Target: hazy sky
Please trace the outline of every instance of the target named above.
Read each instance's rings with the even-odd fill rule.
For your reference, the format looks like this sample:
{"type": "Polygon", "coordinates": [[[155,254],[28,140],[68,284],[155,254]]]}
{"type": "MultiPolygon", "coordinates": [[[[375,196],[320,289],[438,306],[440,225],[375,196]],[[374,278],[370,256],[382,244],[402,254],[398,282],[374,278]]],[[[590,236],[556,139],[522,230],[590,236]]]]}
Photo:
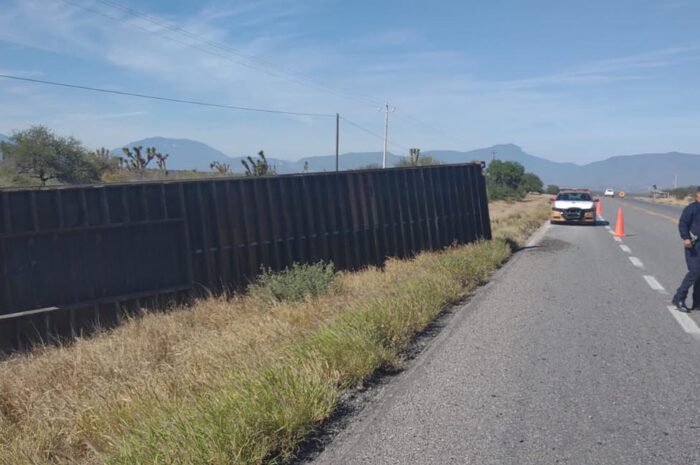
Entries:
{"type": "MultiPolygon", "coordinates": [[[[320,0],[162,1],[108,0],[0,0],[0,73],[148,94],[234,105],[342,115],[380,135],[384,131],[380,104],[387,99],[397,110],[390,117],[390,150],[401,155],[407,147],[466,150],[502,143],[518,143],[528,152],[555,160],[582,163],[612,155],[675,150],[700,153],[700,0],[508,1],[320,0]]],[[[0,79],[0,133],[39,123],[81,139],[89,146],[115,147],[148,136],[182,137],[201,140],[231,155],[251,154],[262,148],[274,157],[289,158],[333,153],[335,120],[328,118],[271,115],[173,104],[49,87],[0,79]]],[[[341,130],[341,152],[381,150],[381,140],[343,122],[341,130]]]]}

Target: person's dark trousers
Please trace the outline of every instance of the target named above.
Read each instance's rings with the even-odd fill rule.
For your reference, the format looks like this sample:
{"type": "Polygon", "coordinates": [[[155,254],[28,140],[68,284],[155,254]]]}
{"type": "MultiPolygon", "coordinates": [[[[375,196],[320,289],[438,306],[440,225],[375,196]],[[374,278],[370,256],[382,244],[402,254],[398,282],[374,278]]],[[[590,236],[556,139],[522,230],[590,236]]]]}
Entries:
{"type": "Polygon", "coordinates": [[[685,255],[688,271],[680,286],[676,292],[674,299],[675,300],[685,301],[692,285],[693,289],[693,308],[700,308],[700,241],[691,249],[685,249],[685,255]]]}

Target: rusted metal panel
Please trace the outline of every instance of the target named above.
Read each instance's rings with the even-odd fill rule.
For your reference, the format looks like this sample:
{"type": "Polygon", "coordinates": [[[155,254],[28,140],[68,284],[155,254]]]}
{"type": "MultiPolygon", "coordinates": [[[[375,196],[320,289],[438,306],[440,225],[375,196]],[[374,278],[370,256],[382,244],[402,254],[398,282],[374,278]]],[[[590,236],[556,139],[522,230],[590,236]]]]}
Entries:
{"type": "Polygon", "coordinates": [[[436,249],[456,242],[465,243],[491,235],[482,166],[478,164],[281,176],[272,178],[237,178],[156,182],[27,190],[21,189],[0,191],[0,330],[0,334],[12,334],[13,344],[29,344],[34,336],[44,339],[57,332],[65,336],[77,334],[97,322],[111,324],[146,303],[158,301],[157,296],[243,287],[256,277],[262,266],[280,270],[295,262],[331,261],[340,269],[356,269],[366,265],[381,265],[387,256],[406,257],[425,249],[436,249]]]}
{"type": "Polygon", "coordinates": [[[272,178],[268,178],[265,183],[266,203],[266,213],[269,225],[272,254],[272,268],[279,271],[283,269],[289,264],[285,263],[283,249],[285,245],[282,228],[282,213],[280,206],[279,185],[276,179],[272,178]]]}
{"type": "Polygon", "coordinates": [[[213,180],[209,183],[212,218],[212,256],[215,257],[215,264],[214,273],[216,278],[212,284],[214,290],[218,293],[222,292],[231,280],[230,271],[226,254],[228,247],[226,236],[227,224],[227,216],[224,211],[220,208],[218,186],[221,184],[213,180]]]}
{"type": "Polygon", "coordinates": [[[226,190],[226,210],[229,221],[229,228],[230,242],[232,247],[231,254],[233,279],[230,285],[235,288],[244,286],[246,283],[246,267],[247,261],[246,238],[247,234],[243,214],[243,208],[241,208],[241,193],[238,184],[230,180],[225,181],[226,190]]]}
{"type": "Polygon", "coordinates": [[[475,175],[477,179],[477,191],[475,194],[475,200],[481,205],[481,222],[483,229],[483,233],[482,238],[490,240],[492,237],[492,232],[486,192],[486,181],[484,176],[475,172],[475,175]]]}

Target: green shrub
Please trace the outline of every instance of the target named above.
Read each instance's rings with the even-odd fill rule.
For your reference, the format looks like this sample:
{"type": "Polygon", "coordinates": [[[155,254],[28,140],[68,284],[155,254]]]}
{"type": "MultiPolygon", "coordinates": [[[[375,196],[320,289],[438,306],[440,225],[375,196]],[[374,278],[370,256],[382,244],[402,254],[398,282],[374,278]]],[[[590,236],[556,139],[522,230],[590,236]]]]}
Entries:
{"type": "Polygon", "coordinates": [[[696,191],[696,186],[689,186],[687,187],[682,187],[671,190],[670,193],[673,197],[679,200],[683,200],[687,198],[695,195],[696,191]]]}
{"type": "Polygon", "coordinates": [[[520,185],[520,189],[526,193],[533,192],[540,193],[544,192],[544,186],[542,180],[535,174],[526,172],[523,177],[520,185]]]}
{"type": "Polygon", "coordinates": [[[548,185],[546,189],[546,194],[552,195],[556,195],[559,193],[560,189],[561,188],[557,185],[548,185]]]}
{"type": "Polygon", "coordinates": [[[487,179],[487,194],[489,200],[504,200],[509,199],[514,200],[521,199],[524,195],[521,191],[502,185],[491,182],[487,179]]]}
{"type": "Polygon", "coordinates": [[[250,287],[249,293],[268,304],[285,301],[303,301],[308,295],[315,296],[328,290],[334,283],[337,273],[332,263],[327,263],[322,261],[314,264],[301,264],[295,263],[290,267],[280,272],[275,272],[263,269],[255,284],[250,287]]]}
{"type": "Polygon", "coordinates": [[[524,167],[520,163],[509,161],[493,160],[489,165],[486,171],[486,181],[489,200],[497,200],[512,199],[516,200],[524,198],[530,192],[542,192],[544,189],[542,181],[537,175],[525,171],[524,167]]]}

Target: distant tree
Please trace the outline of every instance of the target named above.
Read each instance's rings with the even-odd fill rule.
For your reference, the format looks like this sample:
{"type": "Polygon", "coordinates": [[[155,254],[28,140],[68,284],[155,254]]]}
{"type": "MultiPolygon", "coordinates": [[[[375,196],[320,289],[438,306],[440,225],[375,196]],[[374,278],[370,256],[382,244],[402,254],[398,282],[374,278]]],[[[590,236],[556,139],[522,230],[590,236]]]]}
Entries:
{"type": "Polygon", "coordinates": [[[90,154],[97,165],[102,178],[107,174],[116,172],[118,170],[120,158],[113,156],[109,150],[103,147],[100,148],[92,151],[91,150],[90,154]]]}
{"type": "Polygon", "coordinates": [[[147,149],[147,152],[150,151],[155,159],[159,170],[164,171],[167,176],[169,171],[167,170],[166,161],[170,154],[163,154],[156,151],[155,147],[151,147],[150,149],[147,149]]]}
{"type": "Polygon", "coordinates": [[[232,173],[230,164],[217,161],[215,161],[210,164],[210,168],[215,172],[221,174],[228,174],[232,173]]]}
{"type": "Polygon", "coordinates": [[[26,130],[15,132],[8,142],[0,142],[0,150],[4,155],[6,168],[19,179],[37,179],[42,187],[50,181],[61,183],[85,183],[99,181],[102,173],[107,167],[94,153],[90,152],[75,138],[58,136],[44,126],[33,126],[26,130]]]}
{"type": "Polygon", "coordinates": [[[258,155],[259,159],[255,161],[252,157],[248,156],[247,160],[240,160],[246,171],[246,176],[259,176],[274,175],[276,174],[276,170],[274,166],[271,167],[268,163],[263,150],[259,150],[258,155]]]}
{"type": "Polygon", "coordinates": [[[540,178],[536,175],[532,173],[527,173],[522,165],[516,162],[497,160],[491,162],[486,171],[486,181],[489,198],[493,200],[509,198],[521,198],[529,192],[542,192],[544,187],[540,178]]]}
{"type": "Polygon", "coordinates": [[[681,187],[670,190],[670,195],[679,200],[684,200],[690,197],[694,197],[697,187],[695,186],[690,186],[686,187],[681,187]]]}
{"type": "Polygon", "coordinates": [[[381,165],[380,165],[376,163],[372,163],[367,165],[359,167],[358,169],[361,170],[368,170],[381,169],[381,165]]]}
{"type": "Polygon", "coordinates": [[[560,189],[561,188],[557,185],[548,185],[546,189],[546,193],[549,195],[555,195],[559,193],[560,189]]]}
{"type": "Polygon", "coordinates": [[[146,156],[142,156],[143,146],[135,146],[131,149],[125,146],[122,150],[126,158],[122,158],[121,166],[130,171],[142,172],[146,169],[148,165],[155,157],[154,152],[147,148],[146,156]]]}
{"type": "Polygon", "coordinates": [[[113,158],[111,155],[110,151],[106,148],[105,147],[101,147],[101,148],[95,150],[90,153],[95,157],[95,158],[103,160],[108,161],[113,158]]]}
{"type": "Polygon", "coordinates": [[[510,161],[494,160],[489,165],[486,172],[487,180],[494,184],[508,189],[517,190],[521,183],[525,174],[525,168],[519,163],[510,161]]]}
{"type": "Polygon", "coordinates": [[[416,148],[409,149],[409,158],[401,158],[396,164],[397,167],[407,167],[424,166],[437,165],[441,163],[432,157],[423,155],[420,154],[420,149],[416,148]]]}
{"type": "Polygon", "coordinates": [[[532,193],[530,192],[538,193],[542,193],[544,190],[544,185],[541,179],[537,175],[532,173],[526,172],[523,176],[521,183],[520,188],[523,193],[532,193]]]}

